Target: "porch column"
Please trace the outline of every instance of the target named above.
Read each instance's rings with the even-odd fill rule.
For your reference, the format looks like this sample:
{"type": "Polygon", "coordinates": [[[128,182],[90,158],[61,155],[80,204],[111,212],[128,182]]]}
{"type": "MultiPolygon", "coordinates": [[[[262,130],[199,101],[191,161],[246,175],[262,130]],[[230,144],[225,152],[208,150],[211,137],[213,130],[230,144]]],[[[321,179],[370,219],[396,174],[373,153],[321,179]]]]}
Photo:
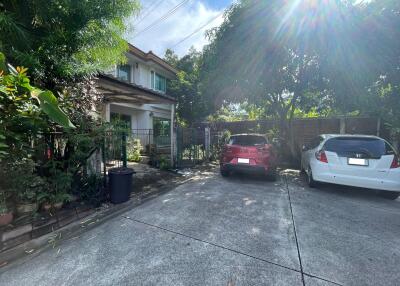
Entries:
{"type": "Polygon", "coordinates": [[[110,103],[106,103],[105,106],[105,120],[106,122],[110,122],[110,103]]]}
{"type": "Polygon", "coordinates": [[[176,147],[175,145],[176,139],[175,141],[174,126],[175,108],[175,104],[171,104],[171,116],[170,131],[171,149],[170,153],[171,151],[170,157],[171,155],[170,161],[171,167],[173,167],[175,166],[174,161],[175,163],[175,151],[176,147]]]}

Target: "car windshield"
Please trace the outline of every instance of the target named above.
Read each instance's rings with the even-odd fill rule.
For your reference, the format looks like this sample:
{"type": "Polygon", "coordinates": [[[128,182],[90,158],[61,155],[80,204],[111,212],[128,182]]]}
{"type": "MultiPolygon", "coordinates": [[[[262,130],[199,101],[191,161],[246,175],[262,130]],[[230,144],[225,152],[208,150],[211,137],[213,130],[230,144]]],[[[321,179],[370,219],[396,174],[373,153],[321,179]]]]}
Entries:
{"type": "Polygon", "coordinates": [[[253,135],[243,135],[241,136],[232,136],[229,141],[229,144],[232,145],[249,146],[264,145],[268,143],[265,137],[261,136],[253,135]]]}
{"type": "Polygon", "coordinates": [[[330,139],[325,143],[324,148],[327,151],[334,152],[343,157],[354,156],[355,154],[359,154],[364,157],[369,158],[379,158],[383,155],[390,154],[394,154],[393,149],[383,140],[377,138],[357,137],[338,137],[330,139]]]}

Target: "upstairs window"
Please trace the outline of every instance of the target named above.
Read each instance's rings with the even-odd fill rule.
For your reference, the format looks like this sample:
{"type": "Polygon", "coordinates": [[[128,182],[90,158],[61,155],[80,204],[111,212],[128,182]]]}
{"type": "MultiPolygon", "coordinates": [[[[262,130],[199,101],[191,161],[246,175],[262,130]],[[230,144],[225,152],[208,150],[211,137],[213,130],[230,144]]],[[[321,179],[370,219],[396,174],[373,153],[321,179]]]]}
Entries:
{"type": "Polygon", "coordinates": [[[121,65],[117,67],[117,78],[124,81],[130,82],[131,78],[131,69],[130,65],[121,65]]]}
{"type": "Polygon", "coordinates": [[[153,71],[151,71],[151,88],[157,91],[159,91],[165,93],[166,93],[166,78],[158,74],[153,71]]]}

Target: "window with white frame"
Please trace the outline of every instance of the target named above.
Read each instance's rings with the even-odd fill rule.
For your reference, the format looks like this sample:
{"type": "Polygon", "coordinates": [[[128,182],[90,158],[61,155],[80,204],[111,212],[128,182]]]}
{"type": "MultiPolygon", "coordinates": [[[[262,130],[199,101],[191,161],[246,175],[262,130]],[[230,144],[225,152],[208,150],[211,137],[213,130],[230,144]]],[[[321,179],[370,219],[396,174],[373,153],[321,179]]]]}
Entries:
{"type": "Polygon", "coordinates": [[[151,88],[157,91],[159,91],[165,93],[166,91],[166,78],[153,71],[151,71],[151,88]]]}
{"type": "Polygon", "coordinates": [[[124,81],[130,82],[131,80],[131,66],[129,65],[121,65],[117,67],[117,78],[124,81]]]}

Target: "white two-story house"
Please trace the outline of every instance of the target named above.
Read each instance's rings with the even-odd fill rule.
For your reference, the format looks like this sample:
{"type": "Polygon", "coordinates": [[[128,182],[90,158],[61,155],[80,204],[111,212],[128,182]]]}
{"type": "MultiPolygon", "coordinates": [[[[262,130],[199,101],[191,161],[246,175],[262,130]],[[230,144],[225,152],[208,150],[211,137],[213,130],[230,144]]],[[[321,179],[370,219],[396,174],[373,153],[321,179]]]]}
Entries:
{"type": "Polygon", "coordinates": [[[137,48],[129,44],[129,49],[126,54],[127,60],[126,64],[118,66],[113,70],[99,75],[98,88],[104,95],[105,101],[101,108],[102,117],[107,121],[119,120],[125,122],[131,131],[130,136],[140,139],[144,151],[149,150],[149,146],[157,146],[159,150],[168,150],[171,159],[173,164],[174,137],[175,99],[168,95],[168,82],[176,76],[177,71],[165,61],[151,52],[146,53],[137,48]]]}

